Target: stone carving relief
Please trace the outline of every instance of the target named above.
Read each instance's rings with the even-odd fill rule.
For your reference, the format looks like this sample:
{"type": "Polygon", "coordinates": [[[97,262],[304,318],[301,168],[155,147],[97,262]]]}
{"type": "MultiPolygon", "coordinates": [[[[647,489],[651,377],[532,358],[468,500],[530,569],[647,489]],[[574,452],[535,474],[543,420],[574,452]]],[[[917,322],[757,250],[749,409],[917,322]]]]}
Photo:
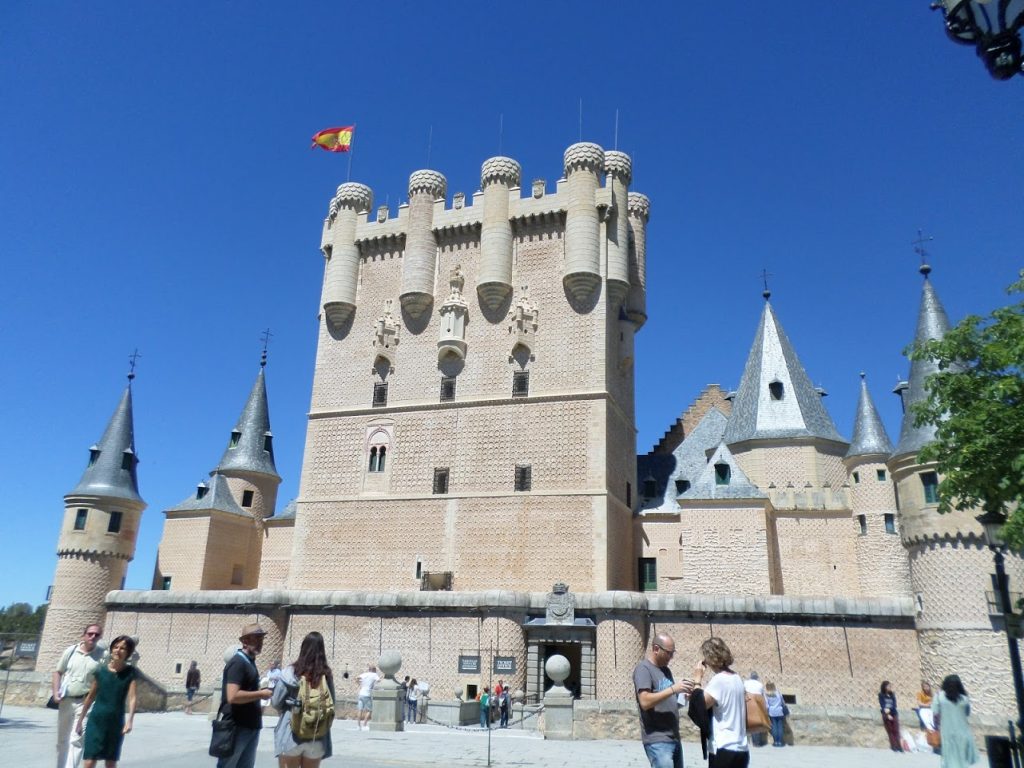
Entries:
{"type": "Polygon", "coordinates": [[[390,299],[385,301],[384,313],[375,321],[373,345],[375,351],[374,362],[375,369],[378,360],[382,359],[386,360],[393,371],[397,347],[399,342],[400,324],[392,314],[392,307],[393,303],[390,299]]]}
{"type": "Polygon", "coordinates": [[[524,285],[521,289],[521,295],[509,314],[509,333],[513,338],[513,351],[518,347],[523,347],[528,350],[532,350],[533,344],[533,338],[536,334],[538,326],[539,310],[528,298],[528,286],[524,285]]]}
{"type": "Polygon", "coordinates": [[[575,607],[576,603],[575,596],[569,592],[569,587],[564,583],[560,582],[553,585],[552,591],[547,598],[545,624],[572,625],[575,621],[575,607]]]}
{"type": "Polygon", "coordinates": [[[438,342],[438,358],[440,362],[451,355],[464,360],[467,347],[465,339],[465,331],[468,309],[468,305],[462,293],[465,281],[465,277],[460,265],[456,265],[449,274],[450,294],[442,305],[439,311],[441,317],[440,330],[440,338],[438,342]]]}

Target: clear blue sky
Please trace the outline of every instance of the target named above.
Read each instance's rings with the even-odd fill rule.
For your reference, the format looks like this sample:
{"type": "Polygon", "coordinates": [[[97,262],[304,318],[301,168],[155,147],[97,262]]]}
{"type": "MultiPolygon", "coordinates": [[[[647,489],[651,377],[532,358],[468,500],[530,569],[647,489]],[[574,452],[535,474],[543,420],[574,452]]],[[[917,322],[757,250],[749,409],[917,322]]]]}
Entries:
{"type": "Polygon", "coordinates": [[[932,236],[933,280],[953,321],[1006,302],[1004,290],[1021,267],[1024,82],[995,83],[971,50],[950,44],[927,0],[893,3],[533,3],[30,3],[0,3],[0,254],[2,258],[0,456],[5,491],[0,539],[0,602],[41,602],[52,579],[63,495],[74,487],[125,383],[128,353],[141,349],[134,407],[141,491],[148,504],[127,586],[148,588],[166,507],[183,499],[217,462],[258,369],[260,331],[273,328],[268,384],[283,505],[297,493],[312,375],[322,268],[319,230],[335,187],[346,179],[347,157],[309,150],[309,136],[323,127],[357,122],[352,175],[394,208],[403,199],[409,173],[429,164],[447,175],[450,193],[477,189],[481,162],[499,151],[499,114],[504,116],[503,152],[521,161],[526,179],[559,177],[563,149],[581,137],[611,147],[619,109],[619,148],[634,155],[635,188],[653,199],[648,242],[648,322],[639,336],[637,354],[638,450],[645,453],[707,382],[736,387],[762,307],[759,272],[769,269],[775,308],[812,379],[831,393],[826,402],[841,432],[849,438],[860,371],[865,370],[891,436],[899,432],[899,404],[888,391],[908,367],[900,352],[912,337],[921,285],[911,243],[919,226],[932,236]]]}

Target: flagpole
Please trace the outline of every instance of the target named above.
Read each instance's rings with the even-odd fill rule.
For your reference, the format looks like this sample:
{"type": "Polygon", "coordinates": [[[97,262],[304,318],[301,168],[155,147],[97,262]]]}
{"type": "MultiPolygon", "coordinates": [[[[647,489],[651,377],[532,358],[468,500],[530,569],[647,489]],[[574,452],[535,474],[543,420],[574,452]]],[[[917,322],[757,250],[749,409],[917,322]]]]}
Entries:
{"type": "Polygon", "coordinates": [[[499,141],[498,154],[501,155],[503,146],[503,113],[500,113],[499,118],[499,141]]]}
{"type": "Polygon", "coordinates": [[[430,166],[430,160],[432,145],[432,125],[430,125],[428,133],[427,164],[427,168],[431,167],[430,166]]]}
{"type": "Polygon", "coordinates": [[[615,119],[614,142],[614,149],[617,150],[618,148],[619,117],[619,111],[620,110],[616,109],[615,114],[615,119]]]}

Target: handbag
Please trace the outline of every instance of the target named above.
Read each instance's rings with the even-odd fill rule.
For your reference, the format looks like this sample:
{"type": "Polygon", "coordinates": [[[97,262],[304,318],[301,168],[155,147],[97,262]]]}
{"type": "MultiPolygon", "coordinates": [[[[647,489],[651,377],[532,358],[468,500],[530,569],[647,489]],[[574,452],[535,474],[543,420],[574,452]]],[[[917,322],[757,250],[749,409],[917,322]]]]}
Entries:
{"type": "Polygon", "coordinates": [[[937,730],[926,730],[925,735],[926,743],[933,749],[940,748],[942,741],[940,732],[937,730]]]}
{"type": "Polygon", "coordinates": [[[59,703],[52,694],[45,704],[46,708],[55,710],[59,709],[59,703]]]}
{"type": "Polygon", "coordinates": [[[746,721],[746,728],[748,733],[762,733],[770,730],[770,720],[765,702],[763,696],[746,692],[745,697],[746,721]]]}
{"type": "Polygon", "coordinates": [[[211,722],[212,732],[208,755],[219,758],[231,756],[234,751],[236,732],[236,724],[229,716],[225,716],[223,708],[218,712],[218,717],[211,722]]]}
{"type": "Polygon", "coordinates": [[[783,702],[782,709],[783,717],[789,717],[790,713],[790,711],[788,707],[785,702],[783,702]]]}

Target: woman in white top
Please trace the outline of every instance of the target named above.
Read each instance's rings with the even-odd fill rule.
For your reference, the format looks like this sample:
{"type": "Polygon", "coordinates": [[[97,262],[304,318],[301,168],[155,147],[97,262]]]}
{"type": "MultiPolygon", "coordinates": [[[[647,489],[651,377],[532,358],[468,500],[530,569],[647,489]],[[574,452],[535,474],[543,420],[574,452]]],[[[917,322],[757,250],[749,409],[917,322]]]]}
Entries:
{"type": "Polygon", "coordinates": [[[730,667],[734,660],[730,650],[723,640],[713,637],[701,644],[702,660],[695,666],[693,678],[700,686],[707,669],[714,673],[703,692],[706,705],[712,712],[712,735],[709,768],[745,768],[750,764],[746,728],[746,714],[744,682],[730,667]]]}

